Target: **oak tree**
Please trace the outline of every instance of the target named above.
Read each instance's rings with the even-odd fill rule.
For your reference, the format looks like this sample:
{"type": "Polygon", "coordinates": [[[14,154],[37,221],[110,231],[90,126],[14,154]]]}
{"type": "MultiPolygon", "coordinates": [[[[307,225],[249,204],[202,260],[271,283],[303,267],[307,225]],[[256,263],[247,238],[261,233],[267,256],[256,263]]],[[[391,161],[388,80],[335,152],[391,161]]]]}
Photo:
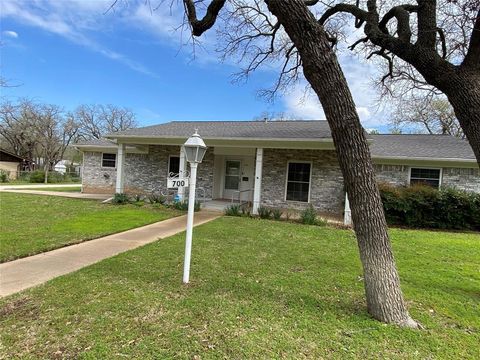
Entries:
{"type": "Polygon", "coordinates": [[[264,64],[280,63],[280,71],[277,83],[266,95],[285,89],[303,75],[321,102],[330,127],[352,212],[352,217],[364,273],[364,281],[368,311],[375,318],[381,321],[415,328],[419,324],[411,318],[406,307],[393,254],[365,131],[361,125],[351,93],[332,46],[333,35],[326,32],[313,7],[318,1],[296,0],[249,0],[220,0],[202,1],[184,0],[186,19],[194,37],[199,37],[218,23],[220,49],[226,57],[236,52],[247,64],[241,74],[247,76],[264,64]]]}

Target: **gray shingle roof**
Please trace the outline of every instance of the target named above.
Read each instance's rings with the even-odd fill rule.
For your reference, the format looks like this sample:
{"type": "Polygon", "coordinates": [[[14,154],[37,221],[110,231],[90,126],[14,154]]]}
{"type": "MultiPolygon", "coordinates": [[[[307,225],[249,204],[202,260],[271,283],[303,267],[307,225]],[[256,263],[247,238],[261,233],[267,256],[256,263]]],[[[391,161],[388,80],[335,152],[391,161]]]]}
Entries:
{"type": "MultiPolygon", "coordinates": [[[[238,139],[260,139],[299,140],[313,141],[320,139],[331,139],[331,135],[327,120],[290,120],[288,121],[176,121],[163,124],[150,126],[113,133],[108,135],[109,138],[124,137],[131,137],[188,138],[197,128],[200,135],[206,139],[219,139],[223,138],[238,139]]],[[[448,135],[408,134],[399,135],[367,135],[372,140],[371,150],[373,158],[419,158],[475,160],[475,156],[468,142],[448,135]]],[[[117,146],[112,141],[103,139],[79,143],[75,145],[106,146],[117,146]]]]}
{"type": "Polygon", "coordinates": [[[105,139],[94,139],[90,140],[82,141],[75,143],[75,145],[84,146],[97,146],[101,147],[116,146],[118,145],[112,141],[105,139]]]}
{"type": "Polygon", "coordinates": [[[386,157],[425,158],[448,159],[463,159],[476,160],[473,151],[467,141],[446,135],[412,134],[402,134],[400,135],[369,135],[372,140],[371,146],[371,152],[373,157],[386,157]]]}
{"type": "Polygon", "coordinates": [[[197,128],[199,133],[204,139],[213,138],[231,138],[290,139],[326,139],[331,138],[330,130],[327,122],[318,120],[305,121],[303,120],[291,120],[289,121],[180,121],[175,121],[163,124],[128,130],[107,135],[107,137],[114,138],[118,136],[174,137],[181,138],[188,138],[197,128]]]}

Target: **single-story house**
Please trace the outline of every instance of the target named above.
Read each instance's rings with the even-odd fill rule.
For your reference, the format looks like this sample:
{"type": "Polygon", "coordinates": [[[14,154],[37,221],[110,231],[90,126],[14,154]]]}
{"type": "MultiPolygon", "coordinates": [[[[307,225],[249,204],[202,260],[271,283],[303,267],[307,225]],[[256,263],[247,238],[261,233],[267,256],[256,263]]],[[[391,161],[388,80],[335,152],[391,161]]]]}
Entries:
{"type": "MultiPolygon", "coordinates": [[[[254,212],[261,206],[301,209],[310,203],[319,211],[336,214],[343,214],[347,202],[342,177],[327,121],[299,121],[177,121],[109,134],[105,139],[79,143],[75,146],[83,152],[83,191],[95,193],[166,193],[169,173],[178,174],[186,169],[182,145],[196,129],[208,147],[203,162],[199,165],[197,178],[198,196],[209,200],[220,199],[252,201],[254,212]]],[[[435,187],[453,187],[470,191],[480,192],[480,180],[479,169],[472,150],[466,141],[446,135],[367,135],[378,180],[398,185],[425,183],[435,187]]]]}
{"type": "Polygon", "coordinates": [[[21,169],[21,165],[25,160],[21,157],[16,155],[6,150],[0,149],[0,169],[8,174],[9,179],[16,179],[18,173],[21,169]]]}

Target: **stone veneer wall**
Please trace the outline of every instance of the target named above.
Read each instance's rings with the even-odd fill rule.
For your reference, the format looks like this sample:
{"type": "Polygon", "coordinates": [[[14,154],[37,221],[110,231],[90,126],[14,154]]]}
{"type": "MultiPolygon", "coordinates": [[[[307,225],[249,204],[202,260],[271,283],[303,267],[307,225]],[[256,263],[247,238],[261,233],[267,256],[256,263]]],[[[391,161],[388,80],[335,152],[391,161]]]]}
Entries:
{"type": "Polygon", "coordinates": [[[335,151],[307,150],[275,149],[264,149],[262,180],[262,192],[261,201],[262,205],[267,206],[300,209],[305,208],[307,204],[302,202],[286,201],[285,198],[286,187],[287,165],[287,161],[312,161],[311,178],[310,201],[315,208],[320,211],[338,214],[343,212],[344,206],[344,198],[343,179],[336,156],[335,151]]]}
{"type": "MultiPolygon", "coordinates": [[[[165,192],[169,158],[170,155],[179,155],[180,151],[180,146],[164,146],[150,145],[148,154],[137,154],[127,153],[125,160],[125,191],[129,193],[156,193],[165,192]]],[[[83,179],[83,191],[89,193],[115,193],[116,169],[101,167],[102,152],[84,152],[83,179]]],[[[207,199],[212,197],[213,183],[213,149],[208,149],[203,161],[198,169],[197,180],[197,187],[205,188],[205,196],[207,199]]],[[[198,196],[202,197],[203,193],[198,191],[198,196]]]]}
{"type": "MultiPolygon", "coordinates": [[[[468,168],[442,168],[442,175],[441,188],[447,188],[451,187],[461,190],[470,191],[480,193],[480,173],[478,169],[468,168]]],[[[374,164],[377,180],[381,182],[386,182],[396,186],[407,186],[409,183],[409,170],[410,166],[402,165],[394,165],[374,164]]],[[[411,166],[421,168],[421,165],[411,166]]]]}
{"type": "Polygon", "coordinates": [[[409,167],[404,165],[394,165],[374,164],[374,170],[376,175],[377,181],[391,184],[395,186],[404,186],[408,185],[409,171],[409,167]]]}
{"type": "Polygon", "coordinates": [[[442,187],[451,187],[456,188],[462,190],[470,191],[480,193],[480,173],[479,169],[467,168],[443,168],[442,187]]]}

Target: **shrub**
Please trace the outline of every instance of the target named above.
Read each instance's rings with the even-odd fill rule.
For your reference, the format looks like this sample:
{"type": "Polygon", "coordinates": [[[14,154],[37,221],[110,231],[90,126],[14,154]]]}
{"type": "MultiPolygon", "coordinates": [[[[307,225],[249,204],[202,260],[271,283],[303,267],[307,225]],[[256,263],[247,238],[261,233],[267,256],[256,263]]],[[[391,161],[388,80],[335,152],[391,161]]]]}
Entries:
{"type": "Polygon", "coordinates": [[[7,183],[9,180],[9,172],[5,170],[1,169],[0,170],[0,182],[3,183],[7,183]]]}
{"type": "Polygon", "coordinates": [[[272,215],[272,210],[266,207],[262,206],[261,205],[258,209],[258,214],[261,219],[270,219],[272,215]]]}
{"type": "Polygon", "coordinates": [[[240,205],[236,204],[232,204],[225,209],[225,215],[230,216],[240,216],[241,214],[241,210],[240,205]]]}
{"type": "Polygon", "coordinates": [[[148,194],[148,199],[149,203],[154,204],[165,204],[166,200],[166,197],[160,194],[150,194],[149,196],[148,194]]]}
{"type": "Polygon", "coordinates": [[[43,171],[41,170],[36,170],[32,172],[31,171],[29,178],[29,182],[32,183],[44,183],[45,181],[45,175],[43,171]]]}
{"type": "Polygon", "coordinates": [[[279,209],[277,208],[272,210],[272,215],[274,220],[280,220],[282,215],[282,211],[279,209]]]}
{"type": "Polygon", "coordinates": [[[129,202],[129,198],[127,194],[121,193],[115,193],[114,198],[113,196],[112,203],[114,204],[121,205],[128,204],[129,202]]]}
{"type": "MultiPolygon", "coordinates": [[[[47,182],[50,183],[60,183],[68,181],[70,181],[70,178],[68,176],[58,172],[54,171],[49,171],[48,173],[47,182]]],[[[31,183],[44,183],[45,181],[45,174],[44,170],[36,170],[32,172],[31,172],[27,180],[31,183]]]]}
{"type": "MultiPolygon", "coordinates": [[[[172,208],[183,211],[188,211],[188,201],[174,201],[171,205],[172,208]]],[[[195,201],[194,207],[194,211],[196,212],[200,210],[201,206],[199,201],[195,201]]]]}
{"type": "Polygon", "coordinates": [[[454,189],[445,189],[439,190],[424,186],[401,187],[397,188],[383,184],[379,184],[380,191],[386,217],[388,223],[394,225],[403,225],[416,228],[429,228],[467,230],[480,230],[480,194],[470,193],[454,189]]]}
{"type": "Polygon", "coordinates": [[[247,217],[251,217],[251,209],[247,207],[242,207],[241,210],[242,212],[242,216],[247,217]]]}
{"type": "Polygon", "coordinates": [[[309,204],[308,207],[303,210],[300,214],[300,219],[301,223],[309,225],[315,225],[317,222],[317,214],[312,204],[309,204]]]}

